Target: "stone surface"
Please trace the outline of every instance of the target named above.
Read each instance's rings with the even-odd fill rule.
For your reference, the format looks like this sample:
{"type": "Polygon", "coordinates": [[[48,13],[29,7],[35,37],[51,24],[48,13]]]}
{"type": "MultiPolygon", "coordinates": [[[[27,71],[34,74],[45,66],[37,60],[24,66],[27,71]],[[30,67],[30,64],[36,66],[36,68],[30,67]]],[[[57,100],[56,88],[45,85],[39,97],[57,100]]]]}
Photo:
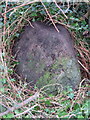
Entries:
{"type": "MultiPolygon", "coordinates": [[[[35,22],[31,24],[35,27],[28,26],[24,27],[25,31],[21,33],[19,40],[16,41],[13,48],[13,53],[16,57],[16,58],[19,62],[19,63],[15,68],[16,73],[18,73],[24,81],[26,80],[32,86],[36,85],[39,88],[43,87],[44,85],[55,84],[57,83],[60,84],[65,88],[69,86],[73,87],[71,88],[76,88],[78,85],[80,81],[80,74],[79,67],[76,60],[73,42],[73,39],[69,31],[62,25],[58,24],[56,25],[59,30],[59,34],[56,30],[53,25],[48,25],[44,23],[39,22],[35,22]]],[[[50,91],[56,91],[57,87],[55,85],[54,87],[50,87],[50,91]]]]}

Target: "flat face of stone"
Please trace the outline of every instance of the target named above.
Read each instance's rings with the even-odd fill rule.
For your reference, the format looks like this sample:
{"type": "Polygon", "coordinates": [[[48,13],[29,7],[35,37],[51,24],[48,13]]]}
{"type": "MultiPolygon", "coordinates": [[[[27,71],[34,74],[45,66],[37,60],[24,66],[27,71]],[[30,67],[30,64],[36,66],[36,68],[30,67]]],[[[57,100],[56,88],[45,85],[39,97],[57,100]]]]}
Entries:
{"type": "Polygon", "coordinates": [[[23,80],[25,80],[30,83],[30,85],[34,86],[35,85],[39,88],[43,87],[45,85],[53,84],[58,83],[62,85],[63,87],[70,86],[74,88],[79,84],[80,79],[80,75],[79,68],[77,64],[77,61],[75,57],[75,53],[74,49],[73,42],[72,38],[69,32],[63,25],[57,24],[56,25],[59,30],[59,32],[57,32],[53,25],[47,25],[44,23],[39,22],[35,22],[31,24],[33,25],[33,27],[29,26],[27,26],[25,27],[25,31],[21,34],[19,39],[15,44],[13,48],[13,52],[17,59],[19,63],[16,67],[15,70],[18,75],[20,75],[23,80]]]}

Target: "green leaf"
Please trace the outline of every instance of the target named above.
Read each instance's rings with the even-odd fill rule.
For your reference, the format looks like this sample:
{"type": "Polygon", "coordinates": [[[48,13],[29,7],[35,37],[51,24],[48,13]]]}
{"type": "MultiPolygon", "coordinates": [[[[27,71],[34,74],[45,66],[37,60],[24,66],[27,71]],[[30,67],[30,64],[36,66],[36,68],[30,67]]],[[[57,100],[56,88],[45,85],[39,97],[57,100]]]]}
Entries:
{"type": "Polygon", "coordinates": [[[6,83],[7,79],[5,77],[4,79],[0,79],[0,83],[1,81],[4,85],[6,83]]]}
{"type": "Polygon", "coordinates": [[[90,89],[87,93],[87,96],[90,96],[90,89]]]}
{"type": "Polygon", "coordinates": [[[74,90],[72,88],[68,88],[68,91],[71,92],[74,90]]]}
{"type": "Polygon", "coordinates": [[[33,18],[32,21],[35,22],[35,18],[33,18]]]}
{"type": "Polygon", "coordinates": [[[50,101],[48,100],[44,102],[46,103],[44,104],[51,105],[50,101]]]}
{"type": "Polygon", "coordinates": [[[0,87],[0,91],[3,92],[4,92],[4,87],[2,87],[1,89],[0,87]]]}
{"type": "Polygon", "coordinates": [[[63,111],[59,112],[58,116],[61,117],[68,114],[69,113],[64,112],[66,111],[63,111]]]}
{"type": "Polygon", "coordinates": [[[4,70],[4,66],[2,65],[0,65],[0,69],[3,70],[4,70]]]}
{"type": "Polygon", "coordinates": [[[48,113],[50,113],[50,110],[47,108],[44,110],[48,113]]]}
{"type": "Polygon", "coordinates": [[[31,16],[34,17],[38,15],[36,13],[32,13],[31,16]]]}
{"type": "Polygon", "coordinates": [[[33,109],[37,111],[38,110],[40,110],[40,108],[41,107],[37,106],[33,109]]]}
{"type": "Polygon", "coordinates": [[[17,33],[15,35],[16,37],[20,37],[18,36],[21,34],[17,33]]]}
{"type": "Polygon", "coordinates": [[[9,74],[10,73],[13,73],[13,70],[12,69],[8,69],[9,74]]]}
{"type": "Polygon", "coordinates": [[[22,12],[18,12],[22,15],[24,12],[20,11],[22,12]]]}
{"type": "Polygon", "coordinates": [[[12,81],[17,81],[14,79],[9,79],[12,81]]]}
{"type": "Polygon", "coordinates": [[[78,115],[78,118],[85,118],[81,115],[78,115]]]}
{"type": "Polygon", "coordinates": [[[10,113],[6,115],[2,118],[13,118],[14,116],[14,114],[12,113],[10,113]]]}
{"type": "Polygon", "coordinates": [[[49,97],[53,97],[55,95],[49,94],[49,97]]]}
{"type": "Polygon", "coordinates": [[[15,113],[18,114],[22,112],[21,110],[15,110],[15,113]]]}
{"type": "Polygon", "coordinates": [[[1,22],[0,23],[0,28],[2,28],[4,24],[1,22]]]}
{"type": "Polygon", "coordinates": [[[19,63],[20,62],[14,61],[13,64],[18,65],[19,63]]]}
{"type": "Polygon", "coordinates": [[[4,4],[0,6],[1,7],[3,8],[7,6],[4,4]]]}
{"type": "Polygon", "coordinates": [[[51,111],[51,113],[55,113],[56,112],[53,108],[51,111]]]}
{"type": "Polygon", "coordinates": [[[75,105],[74,103],[74,110],[80,109],[80,104],[76,103],[75,105]]]}
{"type": "Polygon", "coordinates": [[[72,99],[73,99],[74,95],[74,93],[70,93],[69,95],[68,93],[68,97],[72,99]]]}
{"type": "Polygon", "coordinates": [[[5,56],[5,52],[3,52],[1,54],[3,58],[5,56]]]}

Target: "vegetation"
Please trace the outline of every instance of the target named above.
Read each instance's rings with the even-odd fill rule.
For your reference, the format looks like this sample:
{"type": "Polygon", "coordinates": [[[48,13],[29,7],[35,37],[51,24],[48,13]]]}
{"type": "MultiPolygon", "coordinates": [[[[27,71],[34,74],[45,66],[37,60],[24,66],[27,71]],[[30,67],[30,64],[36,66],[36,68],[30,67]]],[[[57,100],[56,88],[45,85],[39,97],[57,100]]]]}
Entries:
{"type": "Polygon", "coordinates": [[[0,17],[1,15],[0,22],[0,26],[2,29],[2,39],[0,39],[0,84],[2,81],[2,86],[0,86],[0,96],[2,99],[2,101],[0,101],[0,106],[1,111],[6,111],[1,113],[0,112],[0,117],[3,118],[90,118],[90,107],[89,109],[90,103],[90,84],[89,75],[90,77],[89,68],[90,57],[89,54],[89,38],[84,37],[83,34],[84,31],[87,31],[88,27],[88,23],[83,18],[82,20],[83,16],[87,11],[87,7],[90,6],[86,3],[59,3],[59,4],[52,2],[54,3],[48,3],[36,2],[32,1],[34,2],[24,3],[26,4],[11,2],[1,2],[0,5],[0,17]],[[78,90],[74,91],[70,88],[67,89],[67,91],[63,91],[63,87],[57,95],[47,94],[44,90],[45,86],[39,90],[36,86],[34,91],[27,87],[27,83],[22,83],[22,81],[17,82],[17,80],[12,77],[12,74],[16,74],[15,73],[13,69],[18,63],[14,58],[12,54],[12,47],[15,41],[19,36],[21,32],[23,27],[27,24],[31,25],[31,21],[39,21],[44,21],[49,22],[50,20],[55,27],[55,23],[59,23],[63,24],[69,28],[75,38],[75,47],[78,53],[78,61],[81,67],[82,79],[79,86],[78,90]]]}

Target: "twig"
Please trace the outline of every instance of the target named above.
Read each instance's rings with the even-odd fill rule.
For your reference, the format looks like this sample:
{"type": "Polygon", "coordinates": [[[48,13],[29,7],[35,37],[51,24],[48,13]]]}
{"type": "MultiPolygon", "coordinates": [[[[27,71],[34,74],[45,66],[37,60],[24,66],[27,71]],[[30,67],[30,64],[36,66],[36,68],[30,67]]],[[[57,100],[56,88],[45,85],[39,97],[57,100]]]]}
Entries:
{"type": "Polygon", "coordinates": [[[40,89],[40,92],[44,89],[51,86],[56,86],[56,85],[61,87],[61,92],[63,89],[63,88],[61,84],[57,83],[53,84],[48,84],[44,86],[40,89]]]}
{"type": "Polygon", "coordinates": [[[57,7],[58,7],[65,17],[67,20],[68,18],[60,7],[57,3],[56,0],[53,0],[53,3],[54,1],[57,7]]]}
{"type": "Polygon", "coordinates": [[[65,13],[68,12],[68,11],[70,7],[69,1],[67,1],[68,5],[68,7],[65,11],[65,13]]]}
{"type": "Polygon", "coordinates": [[[31,4],[35,2],[37,2],[37,0],[34,0],[34,1],[26,3],[27,4],[22,4],[13,8],[10,9],[3,13],[1,14],[3,15],[15,9],[17,9],[24,6],[31,4]]]}
{"type": "Polygon", "coordinates": [[[34,27],[29,20],[24,18],[25,17],[21,17],[28,22],[33,29],[34,27]]]}
{"type": "Polygon", "coordinates": [[[28,103],[34,100],[39,97],[39,92],[37,92],[32,96],[31,96],[27,99],[20,103],[19,103],[16,105],[10,108],[6,111],[2,113],[0,113],[0,117],[9,113],[10,112],[11,112],[17,109],[22,107],[28,103]]]}
{"type": "Polygon", "coordinates": [[[8,109],[8,107],[2,103],[0,102],[1,105],[8,109]]]}
{"type": "Polygon", "coordinates": [[[46,7],[43,3],[42,0],[40,0],[45,9],[46,12],[52,22],[52,23],[57,31],[58,33],[59,31],[53,20],[46,7]]]}
{"type": "MultiPolygon", "coordinates": [[[[3,58],[1,53],[1,57],[0,55],[1,59],[1,61],[3,65],[5,68],[3,73],[4,73],[3,77],[5,78],[6,77],[9,84],[11,84],[12,88],[14,88],[15,92],[16,90],[14,86],[11,82],[8,75],[8,71],[7,66],[5,60],[6,62],[5,57],[3,58]]],[[[4,15],[4,25],[3,32],[2,45],[2,52],[5,53],[6,53],[5,47],[6,45],[5,39],[6,29],[6,22],[7,18],[5,13],[4,15]]],[[[6,13],[7,7],[7,0],[6,0],[6,4],[5,11],[6,13]]]]}
{"type": "Polygon", "coordinates": [[[78,60],[78,62],[90,76],[90,73],[89,70],[87,69],[87,63],[86,63],[86,60],[81,50],[76,47],[75,47],[78,51],[83,59],[85,66],[78,60]],[[86,66],[86,67],[85,67],[86,66]]]}
{"type": "Polygon", "coordinates": [[[78,60],[78,63],[84,68],[86,72],[90,75],[90,73],[86,67],[78,60]]]}
{"type": "MultiPolygon", "coordinates": [[[[4,29],[3,27],[4,34],[3,32],[4,36],[6,32],[6,26],[7,18],[5,13],[4,15],[4,29]]],[[[6,1],[5,12],[7,11],[7,0],[6,1]]]]}
{"type": "Polygon", "coordinates": [[[84,79],[80,82],[78,91],[74,101],[73,101],[71,105],[69,115],[70,113],[71,112],[74,105],[79,96],[81,92],[81,87],[82,83],[87,79],[84,79]]]}
{"type": "Polygon", "coordinates": [[[37,104],[28,109],[23,112],[16,115],[13,116],[16,117],[17,117],[27,113],[33,109],[37,106],[39,105],[37,104]]]}

